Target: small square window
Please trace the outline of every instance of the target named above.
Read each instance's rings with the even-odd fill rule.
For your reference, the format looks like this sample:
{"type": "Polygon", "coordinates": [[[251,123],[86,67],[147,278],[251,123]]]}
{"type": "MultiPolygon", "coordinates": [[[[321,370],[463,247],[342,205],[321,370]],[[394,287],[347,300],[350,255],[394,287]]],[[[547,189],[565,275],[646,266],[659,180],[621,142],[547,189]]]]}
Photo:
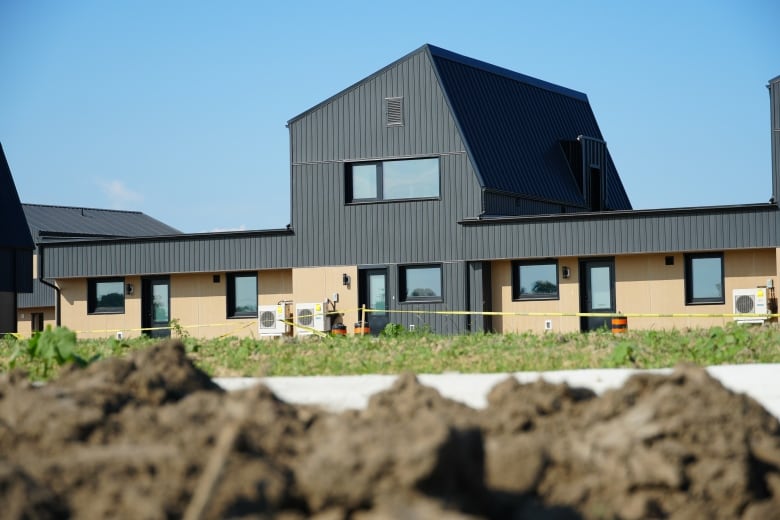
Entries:
{"type": "Polygon", "coordinates": [[[125,312],[125,286],[123,278],[106,278],[104,279],[92,279],[88,280],[88,314],[120,314],[125,312]]]}
{"type": "Polygon", "coordinates": [[[233,273],[227,275],[227,318],[257,317],[258,313],[258,304],[257,273],[233,273]]]}
{"type": "Polygon", "coordinates": [[[685,255],[685,291],[686,305],[707,304],[725,304],[723,253],[706,253],[704,254],[691,254],[685,255]]]}
{"type": "Polygon", "coordinates": [[[513,261],[512,278],[512,284],[513,300],[559,299],[558,265],[556,260],[545,260],[543,261],[513,261]]]}
{"type": "Polygon", "coordinates": [[[442,272],[441,265],[415,265],[413,266],[403,266],[399,268],[400,290],[401,302],[438,302],[443,300],[442,291],[442,272]]]}

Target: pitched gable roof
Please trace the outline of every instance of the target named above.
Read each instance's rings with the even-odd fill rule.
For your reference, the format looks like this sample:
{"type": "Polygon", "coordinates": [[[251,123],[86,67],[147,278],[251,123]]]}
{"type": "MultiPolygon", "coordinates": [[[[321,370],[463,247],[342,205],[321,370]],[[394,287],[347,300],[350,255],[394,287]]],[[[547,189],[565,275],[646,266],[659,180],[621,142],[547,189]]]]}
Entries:
{"type": "MultiPolygon", "coordinates": [[[[468,148],[483,187],[535,199],[579,206],[585,201],[561,145],[561,141],[574,141],[581,135],[598,139],[603,138],[585,94],[447,51],[431,45],[422,47],[430,53],[444,91],[468,148]]],[[[631,209],[630,202],[612,161],[608,157],[607,186],[607,204],[612,209],[631,209]]]]}
{"type": "Polygon", "coordinates": [[[6,157],[0,143],[0,224],[0,247],[4,247],[24,249],[32,249],[34,245],[27,226],[24,214],[6,157]]]}
{"type": "Polygon", "coordinates": [[[29,227],[30,232],[37,242],[46,237],[68,238],[91,237],[135,237],[179,234],[180,231],[138,211],[127,211],[74,207],[27,204],[23,204],[23,208],[29,227]]]}

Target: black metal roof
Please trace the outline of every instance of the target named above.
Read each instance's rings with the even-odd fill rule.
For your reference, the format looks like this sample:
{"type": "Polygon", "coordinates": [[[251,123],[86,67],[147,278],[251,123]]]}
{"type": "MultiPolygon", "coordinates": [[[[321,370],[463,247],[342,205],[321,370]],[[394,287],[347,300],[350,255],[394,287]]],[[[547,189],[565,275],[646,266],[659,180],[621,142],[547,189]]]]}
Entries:
{"type": "Polygon", "coordinates": [[[0,143],[0,248],[32,249],[34,244],[26,223],[25,218],[7,160],[0,143]]]}
{"type": "MultiPolygon", "coordinates": [[[[561,146],[561,141],[574,141],[580,135],[604,140],[585,94],[428,45],[441,84],[474,162],[484,188],[542,200],[551,201],[578,206],[584,205],[584,199],[561,146]]],[[[610,209],[631,209],[630,202],[614,165],[609,157],[607,202],[610,209]]]]}
{"type": "Polygon", "coordinates": [[[29,229],[36,242],[52,237],[60,239],[68,238],[101,237],[129,237],[179,234],[180,231],[141,212],[116,210],[29,204],[22,205],[29,229]]]}

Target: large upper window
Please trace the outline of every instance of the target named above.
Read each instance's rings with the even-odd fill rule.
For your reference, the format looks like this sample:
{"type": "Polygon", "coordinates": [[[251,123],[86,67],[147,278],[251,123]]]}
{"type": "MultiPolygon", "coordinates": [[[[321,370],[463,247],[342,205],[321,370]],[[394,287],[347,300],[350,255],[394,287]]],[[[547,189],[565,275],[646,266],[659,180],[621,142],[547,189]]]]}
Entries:
{"type": "Polygon", "coordinates": [[[705,254],[689,254],[685,256],[685,293],[687,305],[698,304],[725,304],[723,253],[707,253],[705,254]]]}
{"type": "Polygon", "coordinates": [[[347,164],[347,200],[353,202],[391,200],[439,197],[439,158],[434,158],[417,159],[347,164]]]}
{"type": "Polygon", "coordinates": [[[92,279],[88,280],[88,314],[99,314],[124,313],[125,309],[125,301],[124,292],[125,286],[123,278],[106,278],[102,279],[92,279]]]}
{"type": "Polygon", "coordinates": [[[227,275],[227,313],[228,317],[257,317],[258,306],[257,302],[258,300],[257,277],[256,273],[235,273],[227,275]]]}
{"type": "Polygon", "coordinates": [[[545,260],[543,261],[516,261],[512,263],[512,284],[513,300],[538,299],[559,299],[558,274],[557,260],[545,260]]]}
{"type": "Polygon", "coordinates": [[[399,268],[400,288],[401,302],[419,302],[442,301],[442,276],[441,265],[425,265],[403,266],[399,268]]]}

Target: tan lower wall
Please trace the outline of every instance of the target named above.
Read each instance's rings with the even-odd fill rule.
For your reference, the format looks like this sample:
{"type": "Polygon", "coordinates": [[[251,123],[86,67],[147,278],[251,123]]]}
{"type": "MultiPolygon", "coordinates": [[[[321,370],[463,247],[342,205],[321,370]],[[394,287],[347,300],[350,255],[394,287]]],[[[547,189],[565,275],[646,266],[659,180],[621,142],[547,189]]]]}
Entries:
{"type": "Polygon", "coordinates": [[[140,335],[141,319],[141,290],[140,277],[124,277],[125,284],[132,284],[136,290],[131,295],[125,294],[125,313],[111,314],[87,314],[87,279],[63,279],[57,281],[61,295],[61,324],[75,331],[79,339],[114,337],[118,331],[122,331],[124,337],[132,337],[140,335]]]}
{"type": "Polygon", "coordinates": [[[353,325],[358,319],[357,267],[353,266],[303,268],[293,269],[292,286],[295,303],[309,303],[322,302],[328,299],[332,300],[335,293],[339,294],[339,301],[336,305],[336,310],[342,314],[336,316],[334,322],[345,324],[349,332],[353,332],[353,325]],[[343,274],[347,274],[350,278],[351,282],[349,286],[342,285],[343,274]]]}
{"type": "Polygon", "coordinates": [[[48,326],[54,327],[56,324],[55,307],[42,307],[40,308],[31,308],[19,309],[17,313],[17,331],[22,337],[27,338],[31,336],[32,332],[32,313],[43,313],[44,323],[44,329],[48,326]]]}
{"type": "Polygon", "coordinates": [[[570,268],[571,273],[569,279],[564,279],[559,276],[559,290],[560,298],[556,300],[512,301],[512,292],[511,261],[506,260],[493,262],[491,271],[493,302],[493,311],[512,313],[526,313],[549,312],[551,316],[494,316],[493,321],[493,327],[496,331],[505,333],[526,331],[541,332],[545,331],[545,321],[551,320],[552,331],[568,331],[579,330],[579,319],[571,316],[552,316],[556,313],[575,313],[579,311],[578,268],[578,262],[576,258],[558,258],[559,274],[563,266],[570,268]]]}
{"type": "MultiPolygon", "coordinates": [[[[241,337],[259,337],[256,318],[227,318],[226,273],[171,274],[170,279],[170,315],[190,336],[207,339],[227,335],[241,337]]],[[[125,295],[125,312],[121,314],[87,315],[87,279],[58,280],[62,296],[62,324],[76,331],[79,338],[114,337],[119,330],[127,339],[141,335],[141,277],[125,277],[125,283],[133,284],[135,288],[132,295],[125,295]]],[[[292,269],[258,271],[258,305],[292,299],[292,269]]]]}
{"type": "MultiPolygon", "coordinates": [[[[729,314],[733,312],[732,293],[734,289],[765,286],[770,279],[777,285],[777,274],[780,267],[780,256],[775,249],[724,251],[725,303],[716,305],[685,305],[684,253],[666,254],[629,255],[615,257],[616,297],[617,311],[630,314],[729,314]],[[674,256],[674,264],[668,267],[665,262],[666,256],[674,256]]],[[[554,313],[579,313],[579,258],[559,258],[559,269],[566,265],[571,271],[570,279],[559,279],[560,300],[513,302],[512,297],[511,261],[497,261],[492,263],[493,310],[501,312],[550,312],[552,316],[497,316],[492,321],[497,332],[544,331],[545,320],[552,320],[553,331],[579,331],[579,317],[553,317],[554,313]]],[[[669,318],[629,317],[629,329],[661,329],[705,327],[724,324],[734,320],[730,317],[691,317],[669,318]]]]}

